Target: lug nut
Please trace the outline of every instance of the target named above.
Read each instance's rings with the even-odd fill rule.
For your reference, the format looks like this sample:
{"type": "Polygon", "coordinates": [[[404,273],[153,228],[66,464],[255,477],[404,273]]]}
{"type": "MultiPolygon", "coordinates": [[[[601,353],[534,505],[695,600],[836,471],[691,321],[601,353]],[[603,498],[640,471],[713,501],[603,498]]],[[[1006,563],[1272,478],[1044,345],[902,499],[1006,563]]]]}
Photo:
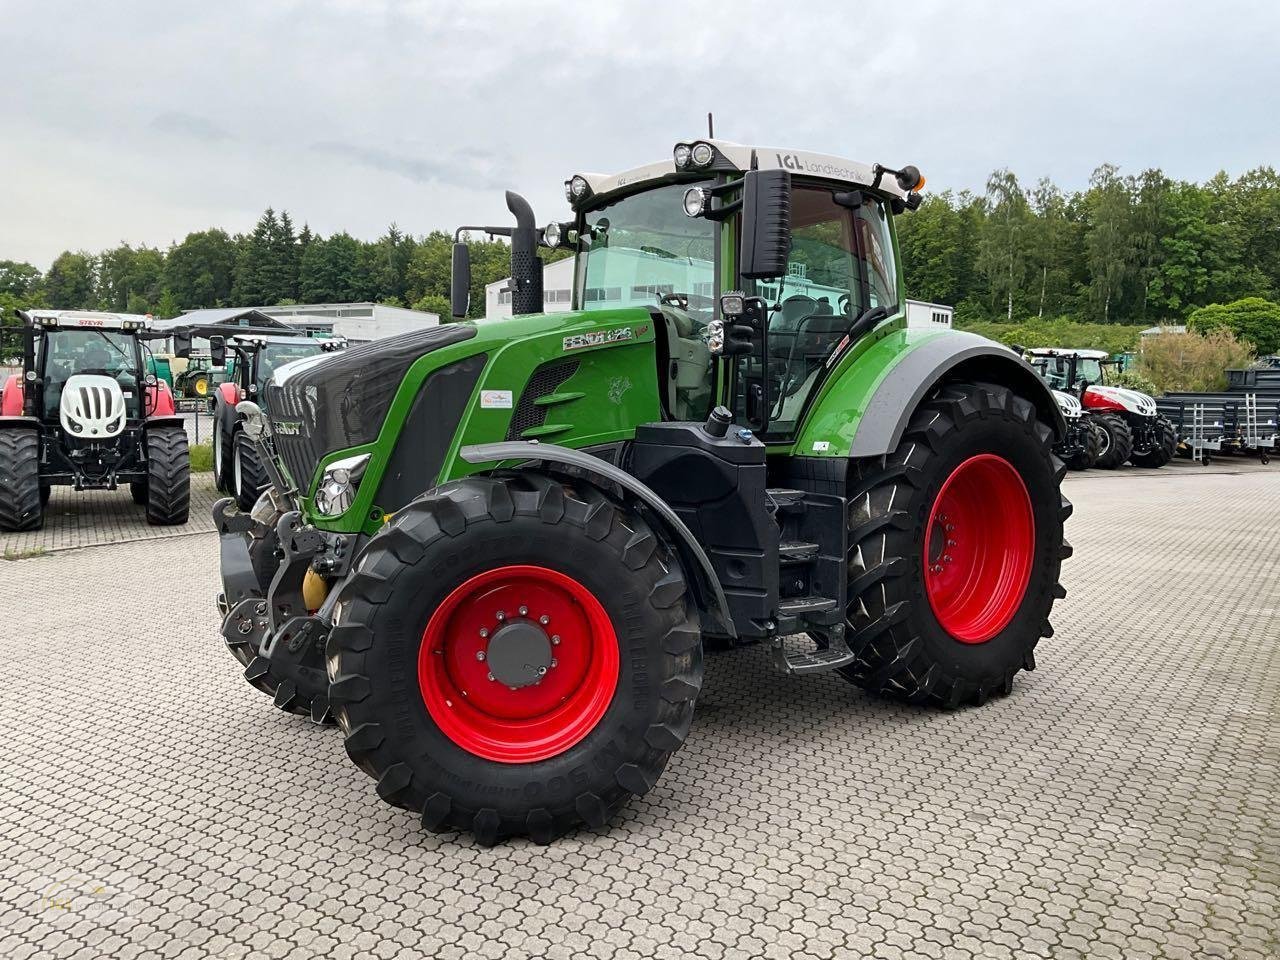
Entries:
{"type": "Polygon", "coordinates": [[[548,625],[550,620],[549,616],[545,615],[539,616],[539,623],[544,626],[548,625]]]}
{"type": "Polygon", "coordinates": [[[479,632],[479,636],[483,639],[489,637],[489,632],[487,628],[480,628],[479,632]]]}
{"type": "Polygon", "coordinates": [[[550,667],[554,668],[554,667],[558,666],[558,662],[557,660],[553,658],[550,663],[550,667]]]}
{"type": "Polygon", "coordinates": [[[486,678],[490,681],[494,681],[495,679],[494,675],[490,672],[486,678]]]}
{"type": "Polygon", "coordinates": [[[478,650],[476,653],[476,659],[479,661],[484,661],[486,658],[486,653],[482,650],[478,650]]]}
{"type": "Polygon", "coordinates": [[[537,672],[540,677],[545,675],[547,672],[547,667],[541,666],[537,668],[537,672]]]}
{"type": "Polygon", "coordinates": [[[506,615],[505,611],[500,610],[495,613],[496,619],[500,622],[506,620],[506,615]]]}
{"type": "Polygon", "coordinates": [[[952,557],[948,555],[944,555],[942,559],[944,563],[952,563],[952,557]]]}
{"type": "Polygon", "coordinates": [[[519,608],[519,615],[524,616],[528,614],[528,607],[522,604],[519,608]]]}
{"type": "Polygon", "coordinates": [[[552,644],[556,645],[560,644],[561,640],[560,635],[553,635],[551,639],[552,644]]]}

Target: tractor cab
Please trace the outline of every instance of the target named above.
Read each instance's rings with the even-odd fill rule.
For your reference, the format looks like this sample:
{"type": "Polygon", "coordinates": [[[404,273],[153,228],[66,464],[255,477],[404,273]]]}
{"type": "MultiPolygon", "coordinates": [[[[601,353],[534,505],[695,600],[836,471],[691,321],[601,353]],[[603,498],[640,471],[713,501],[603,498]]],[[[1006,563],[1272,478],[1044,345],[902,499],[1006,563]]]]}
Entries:
{"type": "MultiPolygon", "coordinates": [[[[542,308],[540,260],[514,254],[519,243],[571,249],[576,256],[573,306],[587,315],[640,307],[654,319],[659,400],[665,420],[704,420],[715,405],[724,405],[767,444],[792,443],[828,375],[852,346],[875,327],[905,327],[905,299],[894,244],[892,215],[917,206],[924,181],[915,166],[894,170],[830,156],[709,139],[676,144],[671,162],[645,165],[617,175],[575,174],[564,185],[575,218],[535,230],[523,199],[508,194],[508,203],[527,220],[515,228],[469,227],[513,239],[513,268],[527,260],[529,267],[512,273],[513,313],[532,313],[542,308]]],[[[465,316],[467,286],[455,282],[454,316],[465,316]]],[[[469,277],[464,247],[454,255],[469,277]]]]}

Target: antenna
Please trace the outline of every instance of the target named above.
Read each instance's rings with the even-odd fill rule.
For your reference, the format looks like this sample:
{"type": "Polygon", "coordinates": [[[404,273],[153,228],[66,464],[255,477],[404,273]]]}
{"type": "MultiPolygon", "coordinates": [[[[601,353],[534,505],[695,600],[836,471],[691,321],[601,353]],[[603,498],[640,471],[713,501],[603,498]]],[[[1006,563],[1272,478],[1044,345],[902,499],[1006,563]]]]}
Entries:
{"type": "Polygon", "coordinates": [[[710,139],[714,139],[713,115],[709,111],[707,115],[708,137],[710,139]]]}

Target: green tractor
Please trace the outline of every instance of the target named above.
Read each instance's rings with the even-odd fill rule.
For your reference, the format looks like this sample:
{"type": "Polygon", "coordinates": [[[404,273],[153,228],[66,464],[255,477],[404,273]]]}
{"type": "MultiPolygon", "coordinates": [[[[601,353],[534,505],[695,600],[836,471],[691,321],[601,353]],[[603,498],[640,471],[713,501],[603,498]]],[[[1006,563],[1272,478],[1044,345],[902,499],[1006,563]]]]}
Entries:
{"type": "MultiPolygon", "coordinates": [[[[894,219],[919,205],[919,171],[708,139],[676,144],[671,158],[612,176],[576,174],[565,183],[572,218],[538,229],[528,203],[508,192],[514,227],[462,228],[511,238],[511,319],[446,324],[280,367],[265,390],[270,413],[239,405],[272,482],[249,514],[219,501],[225,640],[250,661],[245,674],[285,708],[340,723],[350,757],[377,782],[377,792],[436,831],[468,831],[484,845],[520,834],[545,843],[580,824],[600,826],[653,785],[689,733],[703,676],[703,649],[765,644],[780,676],[835,672],[869,692],[948,709],[1009,693],[1050,628],[1070,507],[1059,491],[1064,467],[1051,451],[1065,428],[1053,396],[1031,367],[1005,347],[969,333],[908,328],[894,219]],[[576,254],[575,310],[544,315],[538,245],[567,246],[576,254]]],[[[470,275],[466,243],[454,244],[453,315],[466,316],[470,275]]]]}

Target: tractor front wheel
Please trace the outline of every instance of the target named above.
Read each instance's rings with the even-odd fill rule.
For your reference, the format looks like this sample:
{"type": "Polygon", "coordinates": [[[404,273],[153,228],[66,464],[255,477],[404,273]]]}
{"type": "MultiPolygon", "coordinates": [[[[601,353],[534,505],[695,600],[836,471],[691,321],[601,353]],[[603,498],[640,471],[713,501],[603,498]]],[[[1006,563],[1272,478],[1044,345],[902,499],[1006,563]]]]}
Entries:
{"type": "Polygon", "coordinates": [[[688,733],[702,678],[702,654],[697,620],[680,567],[647,524],[593,487],[534,474],[498,478],[473,478],[443,486],[403,508],[369,543],[337,599],[342,616],[331,632],[328,649],[331,701],[352,760],[378,781],[378,793],[389,802],[420,813],[423,825],[433,831],[469,831],[486,846],[516,834],[546,843],[580,823],[601,827],[632,797],[648,792],[688,733]]]}
{"type": "Polygon", "coordinates": [[[186,523],[189,516],[190,494],[190,470],[188,440],[184,427],[178,425],[154,427],[146,431],[146,445],[148,457],[148,474],[146,482],[146,519],[150,525],[180,525],[186,523]]]}
{"type": "Polygon", "coordinates": [[[1172,422],[1165,417],[1159,415],[1153,427],[1154,442],[1150,448],[1140,452],[1136,450],[1131,453],[1130,460],[1135,466],[1154,468],[1162,467],[1171,460],[1177,445],[1177,435],[1172,422]]]}
{"type": "Polygon", "coordinates": [[[989,696],[1010,693],[1016,673],[1034,668],[1033,650],[1040,638],[1051,635],[1049,616],[1054,600],[1065,594],[1058,582],[1061,560],[1071,553],[1063,538],[1063,523],[1072,510],[1058,488],[1065,468],[1052,451],[1052,433],[1028,400],[997,384],[949,384],[914,414],[895,454],[853,463],[851,482],[848,628],[853,646],[862,648],[857,662],[843,670],[846,677],[873,692],[948,708],[983,703],[989,696]]]}
{"type": "Polygon", "coordinates": [[[1095,415],[1095,423],[1103,430],[1102,445],[1096,465],[1104,469],[1116,469],[1125,463],[1131,457],[1133,441],[1130,427],[1119,414],[1106,413],[1095,415]]]}
{"type": "Polygon", "coordinates": [[[44,501],[39,476],[39,439],[35,430],[19,427],[0,429],[0,531],[13,532],[35,529],[42,525],[44,501]]]}
{"type": "Polygon", "coordinates": [[[233,471],[234,491],[240,510],[251,511],[268,482],[265,469],[251,440],[242,430],[235,434],[233,471]]]}

